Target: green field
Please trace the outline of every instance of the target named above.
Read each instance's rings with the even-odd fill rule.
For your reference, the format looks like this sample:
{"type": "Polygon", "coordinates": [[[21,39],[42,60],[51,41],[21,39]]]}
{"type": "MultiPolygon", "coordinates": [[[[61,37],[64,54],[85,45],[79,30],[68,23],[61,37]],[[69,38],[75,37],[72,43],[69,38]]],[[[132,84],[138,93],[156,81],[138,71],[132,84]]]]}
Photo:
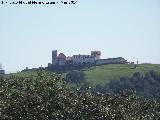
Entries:
{"type": "Polygon", "coordinates": [[[95,85],[98,84],[103,84],[107,83],[112,80],[115,79],[117,79],[124,76],[132,76],[134,72],[139,72],[143,74],[144,74],[149,71],[152,70],[154,70],[158,72],[159,74],[160,72],[160,64],[142,64],[136,65],[138,66],[134,69],[133,65],[115,64],[110,64],[108,65],[104,65],[92,67],[88,69],[84,69],[83,71],[84,71],[86,75],[86,79],[95,85]]]}
{"type": "MultiPolygon", "coordinates": [[[[86,80],[91,82],[94,85],[100,84],[104,85],[106,83],[110,82],[112,80],[119,79],[120,77],[127,76],[132,76],[134,72],[139,72],[143,74],[151,70],[157,71],[160,75],[160,64],[139,64],[134,70],[134,65],[120,64],[109,64],[107,65],[95,66],[88,68],[87,68],[81,70],[86,74],[86,80]]],[[[29,71],[27,72],[22,72],[11,74],[12,75],[16,75],[25,77],[29,77],[30,75],[35,76],[37,73],[34,71],[29,71]]],[[[64,77],[66,74],[67,73],[64,73],[64,77]]]]}

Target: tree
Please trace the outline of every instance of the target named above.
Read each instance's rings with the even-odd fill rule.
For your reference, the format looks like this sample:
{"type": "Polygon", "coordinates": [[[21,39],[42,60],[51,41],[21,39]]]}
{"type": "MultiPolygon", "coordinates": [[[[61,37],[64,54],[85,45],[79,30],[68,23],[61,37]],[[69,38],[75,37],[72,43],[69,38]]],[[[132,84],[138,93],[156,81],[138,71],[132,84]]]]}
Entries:
{"type": "Polygon", "coordinates": [[[77,84],[78,85],[84,82],[85,82],[85,76],[84,72],[73,70],[75,71],[71,71],[67,73],[66,78],[66,82],[71,83],[77,84]]]}
{"type": "Polygon", "coordinates": [[[160,119],[159,114],[160,107],[160,102],[153,100],[147,100],[143,98],[137,96],[131,91],[126,90],[122,91],[115,95],[106,94],[106,95],[99,93],[95,95],[92,95],[89,88],[84,89],[83,91],[77,90],[73,92],[68,88],[67,88],[66,84],[63,80],[60,75],[55,74],[51,74],[40,72],[39,71],[36,75],[27,77],[23,76],[22,77],[16,76],[5,76],[0,79],[0,92],[1,114],[0,119],[3,120],[118,120],[156,120],[160,119]]]}

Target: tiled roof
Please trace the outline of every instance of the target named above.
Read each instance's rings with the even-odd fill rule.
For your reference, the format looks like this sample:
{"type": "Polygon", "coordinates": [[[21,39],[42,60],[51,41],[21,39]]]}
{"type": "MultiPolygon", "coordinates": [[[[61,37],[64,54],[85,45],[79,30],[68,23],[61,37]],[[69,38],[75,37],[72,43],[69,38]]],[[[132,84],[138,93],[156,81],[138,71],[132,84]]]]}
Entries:
{"type": "Polygon", "coordinates": [[[62,53],[61,52],[58,56],[58,58],[66,58],[66,56],[62,53]]]}

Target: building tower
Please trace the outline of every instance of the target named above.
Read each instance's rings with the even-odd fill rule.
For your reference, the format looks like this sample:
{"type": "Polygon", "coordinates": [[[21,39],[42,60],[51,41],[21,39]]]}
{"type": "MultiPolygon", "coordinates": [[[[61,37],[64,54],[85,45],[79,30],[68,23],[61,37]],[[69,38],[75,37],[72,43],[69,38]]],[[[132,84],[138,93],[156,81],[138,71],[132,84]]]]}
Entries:
{"type": "Polygon", "coordinates": [[[99,60],[101,55],[101,51],[91,51],[91,56],[94,56],[95,60],[99,60]]]}
{"type": "Polygon", "coordinates": [[[52,65],[56,65],[57,57],[57,50],[53,50],[52,53],[52,65]]]}

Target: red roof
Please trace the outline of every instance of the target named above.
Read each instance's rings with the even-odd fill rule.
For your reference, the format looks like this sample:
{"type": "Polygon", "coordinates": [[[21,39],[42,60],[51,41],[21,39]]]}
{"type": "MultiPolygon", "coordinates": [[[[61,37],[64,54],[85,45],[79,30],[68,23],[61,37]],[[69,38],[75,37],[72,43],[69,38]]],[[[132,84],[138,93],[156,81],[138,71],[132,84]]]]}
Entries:
{"type": "Polygon", "coordinates": [[[58,56],[58,58],[64,58],[65,60],[66,56],[62,53],[61,52],[58,56]]]}

